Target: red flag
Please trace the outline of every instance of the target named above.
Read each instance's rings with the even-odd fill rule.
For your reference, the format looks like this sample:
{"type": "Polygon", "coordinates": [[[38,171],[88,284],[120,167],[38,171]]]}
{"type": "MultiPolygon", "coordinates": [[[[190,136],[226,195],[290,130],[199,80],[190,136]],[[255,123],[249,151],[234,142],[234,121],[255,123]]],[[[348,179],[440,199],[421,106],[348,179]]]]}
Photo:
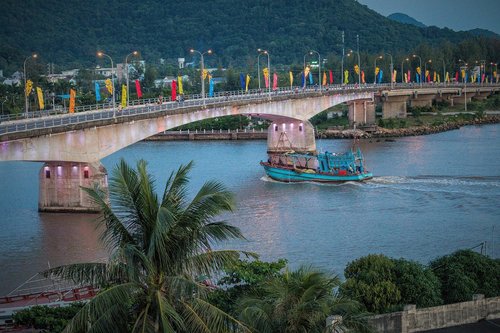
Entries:
{"type": "Polygon", "coordinates": [[[411,82],[411,72],[409,69],[407,72],[407,83],[410,82],[411,82]]]}
{"type": "Polygon", "coordinates": [[[142,93],[139,80],[135,80],[135,83],[137,95],[139,99],[142,98],[142,93]]]}
{"type": "Polygon", "coordinates": [[[76,90],[72,89],[70,89],[70,98],[69,113],[74,113],[75,109],[75,102],[76,94],[76,90]]]}
{"type": "Polygon", "coordinates": [[[458,82],[459,80],[459,74],[457,70],[455,76],[455,81],[458,82]]]}
{"type": "Polygon", "coordinates": [[[330,84],[333,84],[334,80],[333,82],[333,75],[332,70],[329,70],[329,78],[330,84]]]}
{"type": "Polygon", "coordinates": [[[274,73],[273,76],[273,90],[277,90],[278,86],[278,78],[277,73],[274,73]]]}
{"type": "Polygon", "coordinates": [[[172,88],[171,91],[171,100],[174,101],[176,100],[176,91],[177,85],[175,80],[172,80],[171,87],[172,88]]]}
{"type": "Polygon", "coordinates": [[[483,73],[481,77],[481,83],[484,83],[485,79],[485,74],[483,73]]]}

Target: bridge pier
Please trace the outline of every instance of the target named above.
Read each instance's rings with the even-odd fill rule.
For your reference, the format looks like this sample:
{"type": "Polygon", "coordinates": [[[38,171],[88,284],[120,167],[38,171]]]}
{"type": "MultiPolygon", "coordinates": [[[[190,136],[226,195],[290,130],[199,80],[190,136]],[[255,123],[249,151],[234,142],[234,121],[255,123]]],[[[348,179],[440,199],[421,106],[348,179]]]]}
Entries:
{"type": "Polygon", "coordinates": [[[100,162],[90,163],[54,161],[50,161],[45,163],[41,169],[39,175],[39,212],[70,212],[95,213],[100,211],[99,207],[93,203],[87,193],[82,190],[82,187],[91,187],[96,183],[103,189],[107,190],[107,171],[100,162]]]}
{"type": "Polygon", "coordinates": [[[353,124],[364,125],[370,125],[375,124],[375,105],[373,101],[369,100],[359,100],[355,101],[348,102],[348,115],[349,123],[352,127],[353,124]]]}
{"type": "Polygon", "coordinates": [[[296,152],[305,153],[316,153],[316,148],[314,130],[313,125],[308,121],[304,121],[287,118],[276,120],[269,126],[268,130],[267,147],[269,155],[284,153],[292,150],[296,152]]]}
{"type": "Polygon", "coordinates": [[[382,119],[395,118],[406,118],[407,114],[407,102],[408,96],[390,96],[392,97],[387,97],[383,100],[382,105],[382,119]]]}

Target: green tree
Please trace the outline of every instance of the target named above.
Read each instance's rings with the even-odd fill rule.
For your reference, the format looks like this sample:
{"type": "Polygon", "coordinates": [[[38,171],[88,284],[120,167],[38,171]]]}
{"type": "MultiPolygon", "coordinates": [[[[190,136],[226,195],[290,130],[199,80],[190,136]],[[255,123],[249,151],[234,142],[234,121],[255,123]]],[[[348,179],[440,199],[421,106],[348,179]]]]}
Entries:
{"type": "Polygon", "coordinates": [[[103,229],[101,239],[109,248],[111,254],[107,263],[71,264],[46,271],[46,275],[54,275],[77,282],[96,285],[101,288],[101,292],[81,309],[66,328],[67,332],[93,331],[108,332],[227,332],[237,327],[246,331],[240,323],[207,301],[208,288],[195,280],[201,275],[210,276],[224,266],[237,260],[241,252],[230,250],[212,250],[213,243],[233,238],[243,238],[238,228],[213,220],[221,212],[232,211],[234,207],[232,194],[220,183],[211,181],[205,183],[190,202],[187,197],[188,173],[193,163],[181,167],[169,177],[161,198],[156,193],[154,179],[147,173],[145,160],[138,161],[136,170],[132,168],[122,159],[113,172],[109,188],[110,196],[109,204],[105,191],[95,188],[86,190],[93,200],[101,206],[102,214],[99,225],[103,229]]]}
{"type": "Polygon", "coordinates": [[[253,294],[242,298],[239,303],[240,313],[240,319],[245,322],[256,331],[263,333],[270,332],[276,333],[283,332],[291,333],[300,332],[314,333],[319,332],[324,332],[326,318],[330,315],[342,315],[344,327],[356,328],[360,331],[368,330],[360,315],[360,307],[358,303],[340,297],[334,290],[338,287],[340,282],[339,278],[308,267],[302,267],[294,271],[286,270],[282,275],[273,277],[269,280],[260,284],[253,294]]]}
{"type": "Polygon", "coordinates": [[[473,294],[483,294],[487,297],[500,296],[500,259],[493,259],[470,250],[460,250],[450,255],[441,257],[431,262],[430,266],[435,274],[441,282],[442,297],[445,303],[453,303],[457,302],[468,301],[472,299],[473,294]]]}
{"type": "Polygon", "coordinates": [[[83,303],[74,303],[67,306],[63,307],[36,306],[18,311],[14,314],[13,319],[16,324],[43,330],[48,332],[55,333],[61,332],[67,324],[76,314],[82,307],[83,303]]]}

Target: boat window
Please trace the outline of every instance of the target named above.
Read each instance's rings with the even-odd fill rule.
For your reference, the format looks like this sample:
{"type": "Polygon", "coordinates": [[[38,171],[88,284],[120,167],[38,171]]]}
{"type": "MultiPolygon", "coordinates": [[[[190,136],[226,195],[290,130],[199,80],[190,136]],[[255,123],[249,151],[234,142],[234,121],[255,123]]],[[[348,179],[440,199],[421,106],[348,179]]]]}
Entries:
{"type": "Polygon", "coordinates": [[[87,179],[89,178],[89,171],[90,170],[86,169],[84,171],[84,178],[87,179]]]}
{"type": "Polygon", "coordinates": [[[325,162],[321,161],[321,169],[324,170],[325,170],[324,163],[325,162]]]}
{"type": "Polygon", "coordinates": [[[46,168],[48,169],[45,169],[45,176],[48,180],[49,179],[51,178],[50,169],[46,168]]]}

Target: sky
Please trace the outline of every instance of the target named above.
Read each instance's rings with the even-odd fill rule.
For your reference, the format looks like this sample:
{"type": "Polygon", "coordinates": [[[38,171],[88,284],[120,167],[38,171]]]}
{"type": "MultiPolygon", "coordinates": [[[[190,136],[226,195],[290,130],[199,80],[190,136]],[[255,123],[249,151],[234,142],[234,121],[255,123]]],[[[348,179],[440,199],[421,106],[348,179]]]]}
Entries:
{"type": "Polygon", "coordinates": [[[385,16],[398,12],[406,14],[428,26],[433,25],[441,28],[446,27],[457,31],[462,30],[470,30],[476,28],[486,29],[494,32],[500,35],[500,0],[394,0],[358,0],[359,3],[366,5],[370,8],[385,16]]]}

